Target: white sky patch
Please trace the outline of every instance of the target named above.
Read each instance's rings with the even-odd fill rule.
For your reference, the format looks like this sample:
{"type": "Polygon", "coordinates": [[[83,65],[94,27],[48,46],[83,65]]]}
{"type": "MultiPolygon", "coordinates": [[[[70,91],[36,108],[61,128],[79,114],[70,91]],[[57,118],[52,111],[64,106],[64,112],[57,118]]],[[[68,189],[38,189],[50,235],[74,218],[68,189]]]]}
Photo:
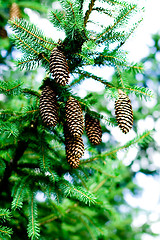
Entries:
{"type": "Polygon", "coordinates": [[[160,237],[156,237],[156,236],[153,237],[148,234],[143,234],[142,239],[143,240],[160,240],[160,237]]]}
{"type": "Polygon", "coordinates": [[[3,94],[0,94],[0,101],[4,101],[6,98],[7,97],[3,94]]]}
{"type": "Polygon", "coordinates": [[[108,143],[107,142],[109,141],[110,137],[111,136],[107,133],[103,133],[102,138],[102,142],[108,143]]]}
{"type": "Polygon", "coordinates": [[[126,152],[125,150],[119,151],[118,151],[117,155],[119,159],[123,161],[123,164],[127,165],[126,166],[130,165],[132,161],[136,158],[138,152],[138,148],[136,147],[133,147],[129,148],[126,152]]]}
{"type": "Polygon", "coordinates": [[[39,202],[45,202],[46,198],[46,197],[43,192],[37,192],[36,197],[39,202]]]}
{"type": "Polygon", "coordinates": [[[152,224],[151,223],[151,228],[152,232],[156,234],[160,234],[160,221],[152,224]]]}
{"type": "Polygon", "coordinates": [[[140,215],[133,220],[132,225],[134,227],[140,227],[147,222],[147,218],[146,213],[143,213],[143,211],[140,215]]]}
{"type": "Polygon", "coordinates": [[[144,119],[139,120],[137,124],[138,126],[139,134],[142,134],[144,131],[149,130],[153,130],[153,129],[155,125],[155,123],[152,117],[153,116],[148,116],[144,119]]]}
{"type": "Polygon", "coordinates": [[[111,133],[114,137],[116,141],[120,143],[122,145],[126,143],[136,137],[136,134],[132,128],[127,134],[125,134],[120,130],[118,126],[116,127],[112,127],[111,129],[111,133]]]}
{"type": "Polygon", "coordinates": [[[160,23],[159,25],[160,20],[160,16],[159,12],[160,6],[160,1],[158,0],[145,0],[147,1],[142,0],[137,3],[141,2],[145,8],[144,19],[136,31],[132,34],[130,38],[125,45],[125,49],[127,49],[129,53],[128,56],[131,61],[135,61],[136,62],[140,61],[143,57],[147,56],[149,52],[148,46],[152,46],[152,42],[151,35],[160,31],[160,23]]]}
{"type": "Polygon", "coordinates": [[[160,195],[160,183],[159,181],[160,179],[156,179],[155,177],[149,176],[144,175],[146,174],[141,173],[137,173],[135,179],[135,183],[142,187],[142,194],[139,196],[133,197],[135,196],[131,194],[130,191],[126,190],[124,196],[125,200],[134,208],[139,207],[142,209],[149,211],[156,211],[159,215],[160,213],[159,197],[160,195]]]}
{"type": "Polygon", "coordinates": [[[29,16],[31,22],[33,23],[40,29],[44,32],[46,37],[50,37],[51,38],[56,42],[60,39],[63,40],[65,37],[65,33],[63,31],[57,30],[49,20],[45,18],[41,18],[39,14],[36,12],[30,9],[26,8],[25,11],[29,16]]]}

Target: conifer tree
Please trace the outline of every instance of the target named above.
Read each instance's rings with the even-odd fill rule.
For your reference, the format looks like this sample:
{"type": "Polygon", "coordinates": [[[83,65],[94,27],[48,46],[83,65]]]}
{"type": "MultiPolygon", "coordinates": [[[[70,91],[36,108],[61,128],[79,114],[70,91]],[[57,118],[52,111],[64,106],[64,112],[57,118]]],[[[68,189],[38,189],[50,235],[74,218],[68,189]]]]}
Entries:
{"type": "Polygon", "coordinates": [[[126,149],[135,144],[145,144],[152,140],[149,131],[144,132],[122,146],[116,146],[112,142],[108,143],[103,142],[103,133],[111,133],[107,128],[111,123],[114,128],[118,125],[115,118],[114,109],[110,111],[103,106],[103,111],[96,111],[96,104],[98,100],[91,93],[82,98],[72,89],[84,80],[91,78],[105,86],[105,92],[108,97],[108,101],[118,101],[118,91],[124,92],[127,97],[131,92],[137,97],[150,98],[152,94],[149,89],[132,84],[123,77],[123,73],[127,71],[132,74],[143,71],[141,64],[130,64],[127,60],[126,53],[122,48],[126,41],[138,26],[142,19],[138,19],[133,25],[132,21],[137,12],[142,11],[135,3],[131,4],[124,0],[112,0],[108,1],[96,0],[85,1],[81,0],[59,0],[62,10],[51,10],[49,18],[53,26],[65,33],[65,38],[57,42],[53,39],[47,37],[33,24],[23,18],[12,18],[9,23],[13,31],[12,40],[17,48],[23,53],[22,58],[16,62],[18,66],[27,77],[27,82],[23,83],[21,78],[10,81],[4,77],[0,82],[1,93],[7,96],[9,104],[0,113],[0,149],[1,177],[0,186],[1,212],[2,224],[0,228],[0,239],[22,239],[22,235],[26,239],[56,239],[141,239],[141,234],[147,231],[145,227],[140,231],[131,227],[132,220],[131,207],[128,206],[129,211],[122,216],[120,212],[120,206],[125,203],[123,196],[124,188],[134,192],[136,187],[132,180],[132,173],[130,169],[124,166],[117,156],[119,150],[126,149]],[[92,145],[87,138],[87,134],[84,130],[84,118],[86,114],[98,124],[89,134],[89,139],[94,129],[98,130],[98,145],[92,145]],[[115,68],[115,79],[111,82],[95,74],[92,70],[88,70],[87,66],[94,67],[111,66],[115,68]],[[32,70],[37,68],[41,64],[47,73],[37,89],[31,81],[32,70]],[[99,23],[94,17],[94,13],[98,14],[99,18],[107,17],[108,22],[99,23]],[[39,201],[39,194],[44,194],[44,201],[39,201]]]}

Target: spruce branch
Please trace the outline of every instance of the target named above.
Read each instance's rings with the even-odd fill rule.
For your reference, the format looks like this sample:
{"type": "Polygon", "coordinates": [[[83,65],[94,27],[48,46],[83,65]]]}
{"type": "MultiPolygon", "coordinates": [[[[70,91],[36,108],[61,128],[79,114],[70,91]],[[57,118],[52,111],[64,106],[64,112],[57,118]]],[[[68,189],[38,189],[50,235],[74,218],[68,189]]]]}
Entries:
{"type": "MultiPolygon", "coordinates": [[[[12,173],[12,171],[16,171],[17,169],[17,164],[19,160],[20,160],[27,148],[29,144],[29,142],[28,138],[24,140],[23,137],[26,133],[26,132],[31,134],[31,124],[30,126],[23,129],[21,133],[21,135],[22,135],[18,141],[17,142],[16,148],[13,156],[10,161],[10,162],[7,163],[3,177],[0,183],[0,192],[2,195],[3,191],[7,192],[5,191],[9,192],[9,196],[10,196],[10,192],[9,185],[10,187],[9,180],[9,179],[12,173]]],[[[32,134],[35,134],[36,126],[35,124],[34,127],[32,129],[32,134]]]]}
{"type": "Polygon", "coordinates": [[[93,65],[94,64],[94,60],[81,53],[80,53],[75,54],[81,57],[79,58],[82,58],[85,63],[86,61],[85,65],[93,65]]]}
{"type": "MultiPolygon", "coordinates": [[[[21,112],[11,112],[3,110],[5,111],[0,112],[0,121],[2,118],[2,127],[4,132],[5,130],[7,134],[7,131],[9,136],[13,135],[13,136],[17,137],[19,130],[15,121],[20,120],[18,121],[23,121],[30,120],[30,119],[32,115],[32,119],[35,119],[39,114],[39,109],[38,109],[33,106],[28,106],[30,107],[24,107],[21,112]]],[[[32,121],[31,124],[32,126],[32,121]]],[[[1,130],[2,132],[2,129],[1,130]]],[[[3,150],[3,147],[2,148],[3,150]]]]}
{"type": "Polygon", "coordinates": [[[30,70],[34,69],[33,70],[37,68],[38,67],[40,63],[40,59],[36,58],[38,57],[33,57],[35,58],[28,56],[30,57],[25,56],[25,57],[20,59],[20,60],[17,61],[17,65],[21,70],[25,69],[26,70],[30,70]]]}
{"type": "MultiPolygon", "coordinates": [[[[75,14],[73,7],[73,5],[69,0],[68,2],[70,6],[71,10],[71,11],[73,15],[74,18],[76,19],[75,14]]],[[[75,21],[76,21],[76,20],[75,20],[75,21]]]]}
{"type": "Polygon", "coordinates": [[[25,196],[26,187],[28,184],[29,177],[27,176],[28,177],[24,177],[22,181],[20,180],[18,183],[18,188],[17,188],[15,193],[14,191],[13,200],[11,206],[12,210],[16,210],[18,207],[18,209],[22,208],[23,204],[24,194],[25,196]]]}
{"type": "Polygon", "coordinates": [[[86,26],[87,22],[92,11],[96,0],[91,0],[90,5],[89,3],[89,8],[86,12],[84,18],[84,26],[86,26]]]}
{"type": "Polygon", "coordinates": [[[118,87],[120,87],[120,86],[124,89],[125,86],[121,75],[120,70],[118,66],[116,66],[116,67],[118,74],[118,87]]]}
{"type": "MultiPolygon", "coordinates": [[[[22,46],[23,49],[29,49],[30,52],[37,55],[40,54],[28,44],[23,40],[19,38],[19,37],[15,35],[14,37],[18,40],[19,40],[20,46],[22,46]]],[[[18,44],[17,43],[17,45],[18,45],[18,44]]]]}
{"type": "Polygon", "coordinates": [[[108,178],[109,177],[105,178],[97,185],[93,191],[93,193],[95,193],[105,184],[108,179],[108,178]]]}
{"type": "MultiPolygon", "coordinates": [[[[36,57],[42,56],[40,57],[44,58],[49,64],[49,60],[50,59],[46,58],[45,54],[40,52],[41,51],[38,51],[32,47],[28,44],[26,44],[28,43],[17,36],[15,35],[14,37],[18,40],[19,40],[20,45],[18,46],[17,44],[17,47],[21,46],[24,50],[30,50],[28,51],[34,55],[36,55],[36,57]]],[[[21,64],[27,63],[29,61],[22,61],[21,64]]],[[[34,59],[34,60],[35,61],[37,58],[34,59]]]]}
{"type": "Polygon", "coordinates": [[[109,82],[104,79],[93,74],[87,71],[83,71],[80,69],[79,69],[73,73],[77,73],[79,74],[79,78],[73,80],[69,86],[71,87],[72,86],[78,83],[84,79],[87,78],[91,78],[102,83],[103,84],[107,87],[112,88],[114,88],[114,86],[109,82]]]}
{"type": "Polygon", "coordinates": [[[22,83],[21,84],[19,80],[17,80],[13,82],[9,81],[0,81],[0,93],[2,93],[6,95],[17,95],[21,93],[21,89],[22,83]]]}
{"type": "Polygon", "coordinates": [[[35,96],[39,98],[40,97],[40,93],[36,91],[26,88],[25,88],[21,91],[24,93],[30,95],[35,96]]]}
{"type": "Polygon", "coordinates": [[[51,11],[50,20],[53,24],[54,22],[54,24],[57,28],[64,29],[66,26],[67,28],[67,25],[65,21],[64,20],[64,14],[60,13],[62,12],[57,12],[51,11]]]}
{"type": "Polygon", "coordinates": [[[11,238],[12,233],[13,235],[13,230],[12,229],[5,226],[1,226],[0,224],[0,238],[3,240],[7,239],[5,238],[8,237],[6,238],[11,238]]]}
{"type": "MultiPolygon", "coordinates": [[[[57,26],[61,27],[65,30],[66,36],[66,38],[64,42],[65,43],[69,41],[73,41],[78,47],[78,42],[79,44],[81,43],[76,41],[79,40],[83,42],[86,37],[84,29],[84,26],[82,12],[80,9],[81,6],[75,2],[69,1],[60,0],[61,5],[65,12],[65,16],[61,16],[63,15],[58,13],[58,20],[54,21],[57,26]]],[[[57,13],[56,14],[57,16],[57,13]]]]}
{"type": "Polygon", "coordinates": [[[137,97],[141,97],[142,99],[142,97],[146,100],[149,98],[154,98],[154,93],[149,89],[144,87],[136,86],[132,87],[128,86],[126,86],[125,85],[124,90],[127,90],[129,94],[130,93],[134,93],[137,97]]]}
{"type": "Polygon", "coordinates": [[[56,172],[52,170],[52,169],[48,167],[48,171],[50,180],[52,183],[55,183],[55,181],[59,181],[59,177],[56,172]]]}
{"type": "Polygon", "coordinates": [[[84,210],[78,206],[72,210],[71,213],[76,214],[77,217],[82,223],[86,228],[88,233],[89,233],[90,237],[90,239],[95,240],[97,239],[99,235],[103,235],[103,230],[99,228],[95,222],[95,221],[89,213],[88,215],[86,211],[82,211],[84,210]]]}
{"type": "Polygon", "coordinates": [[[50,172],[51,180],[54,180],[54,182],[56,177],[55,173],[52,172],[50,168],[51,166],[51,161],[53,160],[49,155],[47,149],[47,142],[46,144],[45,139],[41,139],[40,150],[40,167],[41,171],[45,172],[49,171],[50,172]]]}
{"type": "Polygon", "coordinates": [[[122,41],[121,39],[119,46],[116,48],[118,49],[124,45],[129,38],[137,28],[143,20],[143,18],[139,20],[134,26],[131,30],[125,37],[122,41]]]}
{"type": "Polygon", "coordinates": [[[47,223],[49,223],[56,220],[57,218],[58,220],[58,216],[55,216],[55,214],[52,214],[44,218],[39,220],[39,226],[43,225],[47,223]]]}
{"type": "Polygon", "coordinates": [[[126,54],[124,52],[115,50],[111,51],[109,51],[105,49],[103,52],[96,55],[94,61],[95,65],[105,65],[107,64],[109,66],[118,67],[118,66],[122,68],[124,70],[132,71],[136,73],[141,72],[142,72],[143,68],[141,64],[128,64],[126,57],[126,54]]]}
{"type": "Polygon", "coordinates": [[[113,17],[113,12],[111,10],[102,8],[103,7],[96,7],[92,9],[94,11],[101,12],[109,16],[109,17],[113,17]]]}
{"type": "Polygon", "coordinates": [[[9,89],[5,89],[1,87],[0,87],[2,91],[9,92],[16,88],[17,88],[22,84],[19,84],[9,89]]]}
{"type": "Polygon", "coordinates": [[[122,16],[119,16],[115,23],[111,26],[108,27],[104,32],[99,35],[98,36],[96,39],[93,40],[96,41],[102,37],[104,35],[117,27],[119,23],[121,23],[127,16],[128,18],[128,16],[131,12],[132,11],[136,8],[136,5],[134,5],[130,7],[127,11],[127,13],[125,8],[124,13],[123,15],[123,11],[121,15],[122,16]]]}
{"type": "Polygon", "coordinates": [[[2,180],[0,182],[0,193],[2,194],[4,190],[5,192],[10,192],[9,187],[9,179],[12,173],[12,171],[15,171],[17,167],[17,163],[22,156],[28,145],[29,144],[23,141],[19,141],[13,158],[10,162],[6,164],[6,166],[4,174],[2,180]]]}
{"type": "Polygon", "coordinates": [[[18,67],[19,65],[22,70],[24,68],[29,69],[33,69],[39,66],[40,60],[44,66],[49,68],[49,57],[53,47],[57,45],[50,39],[46,38],[40,30],[33,24],[29,24],[27,21],[19,19],[15,19],[11,21],[9,21],[15,33],[15,35],[13,35],[13,39],[18,49],[19,47],[24,54],[26,54],[22,58],[22,59],[18,61],[18,67]]]}
{"type": "Polygon", "coordinates": [[[7,220],[8,221],[11,219],[12,215],[9,209],[0,209],[0,219],[4,221],[3,222],[7,220]]]}
{"type": "Polygon", "coordinates": [[[107,2],[108,3],[112,5],[113,5],[117,4],[122,6],[125,7],[126,7],[126,3],[121,1],[113,0],[106,0],[107,2]]]}
{"type": "Polygon", "coordinates": [[[74,174],[75,174],[78,179],[79,180],[80,180],[83,186],[86,190],[89,190],[86,184],[84,178],[83,180],[83,176],[76,171],[74,174]]]}
{"type": "Polygon", "coordinates": [[[96,202],[96,197],[92,194],[80,187],[75,187],[71,185],[71,184],[66,181],[65,183],[64,180],[61,184],[61,188],[63,189],[65,196],[74,197],[72,198],[78,199],[78,200],[90,205],[91,204],[95,204],[96,202]]]}
{"type": "Polygon", "coordinates": [[[96,43],[102,44],[108,41],[111,43],[118,42],[116,41],[120,42],[124,41],[125,37],[125,33],[124,32],[118,33],[120,32],[116,33],[118,32],[111,32],[107,34],[102,37],[100,41],[99,39],[99,42],[96,43]]]}
{"type": "Polygon", "coordinates": [[[13,29],[17,34],[20,33],[29,37],[30,35],[34,37],[35,41],[37,41],[39,43],[44,42],[50,45],[56,46],[55,45],[55,44],[51,39],[49,40],[45,38],[47,37],[44,37],[41,31],[36,27],[35,26],[34,24],[29,24],[26,20],[16,19],[16,18],[8,22],[11,24],[11,25],[13,29]]]}
{"type": "Polygon", "coordinates": [[[39,225],[37,219],[38,215],[37,210],[37,206],[35,198],[35,193],[30,193],[29,200],[29,221],[27,230],[28,232],[28,236],[33,240],[39,239],[40,235],[40,230],[39,225]]]}

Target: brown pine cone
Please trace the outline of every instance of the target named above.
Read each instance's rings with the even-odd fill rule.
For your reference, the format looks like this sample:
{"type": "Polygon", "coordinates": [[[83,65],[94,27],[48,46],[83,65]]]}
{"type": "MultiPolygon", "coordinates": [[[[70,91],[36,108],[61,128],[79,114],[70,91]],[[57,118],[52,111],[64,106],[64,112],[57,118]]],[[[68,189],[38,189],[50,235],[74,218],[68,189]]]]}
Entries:
{"type": "Polygon", "coordinates": [[[68,101],[66,102],[65,111],[66,111],[65,115],[66,123],[69,133],[74,137],[78,137],[82,136],[84,129],[84,120],[81,107],[78,101],[72,97],[69,97],[68,101]]]}
{"type": "Polygon", "coordinates": [[[13,20],[15,18],[21,18],[21,12],[19,6],[18,7],[17,3],[12,3],[12,6],[11,4],[9,15],[10,13],[10,20],[13,20]]]}
{"type": "Polygon", "coordinates": [[[132,127],[133,125],[133,114],[131,102],[129,98],[122,90],[118,90],[119,95],[118,99],[115,103],[115,113],[119,128],[121,129],[123,133],[127,134],[132,127]]]}
{"type": "Polygon", "coordinates": [[[46,86],[43,90],[40,99],[40,104],[39,109],[40,107],[40,112],[43,122],[47,124],[49,126],[53,126],[53,127],[57,124],[58,120],[58,111],[56,95],[54,91],[48,86],[46,86]]]}
{"type": "Polygon", "coordinates": [[[102,139],[101,140],[102,136],[102,132],[100,124],[100,121],[97,119],[86,113],[85,116],[85,129],[89,140],[93,145],[97,145],[101,143],[102,139]]]}
{"type": "Polygon", "coordinates": [[[78,137],[73,138],[73,136],[71,136],[67,129],[67,127],[64,128],[65,141],[66,157],[67,160],[71,167],[75,168],[78,167],[80,159],[84,153],[84,146],[82,138],[80,137],[76,138],[78,137]]]}
{"type": "Polygon", "coordinates": [[[50,71],[52,74],[56,82],[63,86],[66,86],[64,85],[68,84],[69,78],[69,74],[67,62],[65,57],[63,53],[56,47],[52,50],[52,52],[50,58],[50,71]]]}

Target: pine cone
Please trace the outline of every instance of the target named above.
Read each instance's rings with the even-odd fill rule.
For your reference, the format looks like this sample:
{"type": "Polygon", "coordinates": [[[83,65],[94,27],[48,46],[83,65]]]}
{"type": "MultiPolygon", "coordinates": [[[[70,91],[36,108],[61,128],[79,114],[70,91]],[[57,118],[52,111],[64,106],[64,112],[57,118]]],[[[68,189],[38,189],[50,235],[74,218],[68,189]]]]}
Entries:
{"type": "Polygon", "coordinates": [[[68,162],[72,168],[77,168],[79,164],[80,160],[79,160],[82,156],[84,153],[84,148],[83,139],[80,137],[75,137],[75,138],[71,135],[70,134],[66,125],[64,125],[64,130],[65,142],[66,158],[68,162]]]}
{"type": "Polygon", "coordinates": [[[118,125],[124,134],[128,133],[131,128],[132,128],[133,124],[133,114],[131,102],[129,98],[122,90],[118,90],[119,95],[118,99],[115,103],[115,111],[116,117],[118,124],[118,125]]]}
{"type": "Polygon", "coordinates": [[[53,127],[57,124],[58,120],[58,111],[56,95],[54,91],[48,86],[46,86],[43,90],[40,99],[40,104],[39,109],[40,107],[40,113],[43,121],[49,126],[53,126],[53,127]]]}
{"type": "Polygon", "coordinates": [[[97,145],[101,143],[102,139],[101,140],[102,134],[102,129],[101,131],[100,121],[97,119],[86,113],[85,116],[85,129],[89,140],[93,145],[97,145]]]}
{"type": "Polygon", "coordinates": [[[12,3],[11,7],[10,8],[10,20],[13,20],[15,18],[21,18],[21,12],[19,7],[16,3],[12,3]]]}
{"type": "Polygon", "coordinates": [[[52,52],[50,58],[50,71],[52,74],[56,82],[63,86],[66,86],[64,85],[68,84],[69,79],[69,75],[67,62],[65,57],[61,51],[56,47],[55,47],[52,52]]]}
{"type": "Polygon", "coordinates": [[[68,101],[66,102],[65,111],[66,111],[65,115],[66,119],[66,123],[69,133],[74,137],[78,137],[82,136],[84,129],[84,121],[81,107],[78,101],[72,97],[69,97],[68,101]]]}
{"type": "Polygon", "coordinates": [[[7,38],[7,31],[2,27],[0,27],[0,37],[4,39],[5,38],[7,38]]]}

